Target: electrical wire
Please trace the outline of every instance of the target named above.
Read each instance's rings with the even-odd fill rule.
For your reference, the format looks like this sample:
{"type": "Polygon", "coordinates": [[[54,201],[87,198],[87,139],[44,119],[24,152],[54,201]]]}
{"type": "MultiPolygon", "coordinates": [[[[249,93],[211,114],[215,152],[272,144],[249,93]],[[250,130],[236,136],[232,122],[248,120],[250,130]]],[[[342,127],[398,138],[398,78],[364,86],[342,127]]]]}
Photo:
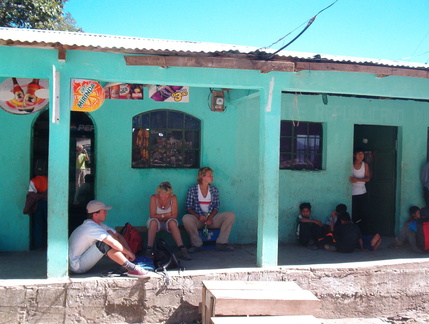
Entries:
{"type": "MultiPolygon", "coordinates": [[[[318,13],[308,20],[307,24],[303,30],[293,39],[285,45],[272,54],[266,59],[267,61],[269,60],[275,55],[291,44],[303,34],[310,26],[314,21],[319,14],[331,7],[337,2],[340,0],[336,0],[328,6],[318,12],[318,13]]],[[[303,25],[302,23],[301,25],[291,32],[284,36],[274,43],[269,46],[270,47],[282,40],[287,36],[297,29],[303,25]]]]}

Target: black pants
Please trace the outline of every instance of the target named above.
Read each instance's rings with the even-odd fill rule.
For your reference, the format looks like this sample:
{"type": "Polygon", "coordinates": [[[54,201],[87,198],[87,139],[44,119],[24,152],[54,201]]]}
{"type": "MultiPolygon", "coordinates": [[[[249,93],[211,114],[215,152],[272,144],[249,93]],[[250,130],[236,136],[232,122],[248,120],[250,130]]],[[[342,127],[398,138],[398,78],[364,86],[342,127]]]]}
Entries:
{"type": "Polygon", "coordinates": [[[369,210],[368,193],[358,195],[352,195],[352,221],[358,225],[363,235],[367,235],[372,233],[371,228],[369,210]]]}
{"type": "Polygon", "coordinates": [[[313,243],[317,244],[319,239],[323,237],[322,228],[322,227],[310,222],[300,222],[299,235],[299,241],[301,245],[306,245],[310,243],[310,241],[313,241],[313,243]]]}

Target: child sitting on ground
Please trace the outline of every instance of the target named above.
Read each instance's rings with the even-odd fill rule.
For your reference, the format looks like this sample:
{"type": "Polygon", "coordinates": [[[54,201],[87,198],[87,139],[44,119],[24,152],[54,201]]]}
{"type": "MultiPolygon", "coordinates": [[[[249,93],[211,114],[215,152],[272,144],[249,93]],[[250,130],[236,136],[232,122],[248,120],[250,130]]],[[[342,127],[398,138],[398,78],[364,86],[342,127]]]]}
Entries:
{"type": "Polygon", "coordinates": [[[301,245],[306,246],[310,249],[314,250],[318,249],[318,245],[319,239],[323,238],[322,227],[322,221],[314,219],[310,217],[311,213],[311,204],[307,202],[299,205],[300,210],[300,214],[298,218],[299,223],[298,224],[297,234],[301,245]]]}
{"type": "Polygon", "coordinates": [[[330,216],[328,216],[324,225],[324,228],[327,233],[333,232],[335,227],[341,222],[338,219],[338,215],[340,215],[342,213],[347,212],[347,206],[344,204],[338,204],[335,209],[336,210],[332,211],[330,216]]]}
{"type": "Polygon", "coordinates": [[[335,243],[335,250],[331,245],[328,249],[325,245],[325,248],[331,251],[335,251],[349,253],[353,252],[357,245],[363,251],[363,246],[362,235],[358,225],[354,224],[351,220],[350,214],[347,212],[342,212],[338,217],[340,223],[336,227],[334,231],[335,243]]]}
{"type": "Polygon", "coordinates": [[[332,251],[336,251],[340,252],[349,253],[353,252],[355,248],[359,248],[361,250],[367,250],[376,251],[381,243],[381,238],[379,234],[373,236],[369,236],[363,237],[361,233],[360,228],[354,223],[351,220],[350,214],[347,212],[343,212],[338,215],[338,219],[340,223],[336,226],[333,233],[334,237],[334,245],[325,244],[324,246],[326,250],[332,251]]]}
{"type": "Polygon", "coordinates": [[[416,206],[411,206],[409,209],[409,218],[405,223],[403,228],[398,235],[395,240],[393,247],[398,248],[402,246],[408,242],[411,248],[415,252],[421,252],[417,247],[416,242],[417,222],[420,218],[420,208],[416,206]]]}

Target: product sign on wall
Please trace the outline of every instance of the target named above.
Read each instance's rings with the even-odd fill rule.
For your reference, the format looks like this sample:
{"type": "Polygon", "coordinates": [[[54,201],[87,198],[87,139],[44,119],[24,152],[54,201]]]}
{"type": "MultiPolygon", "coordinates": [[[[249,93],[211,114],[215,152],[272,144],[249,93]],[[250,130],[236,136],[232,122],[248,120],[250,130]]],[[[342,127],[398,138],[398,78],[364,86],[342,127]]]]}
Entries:
{"type": "Polygon", "coordinates": [[[0,107],[7,112],[14,114],[27,114],[34,113],[44,108],[49,103],[49,83],[48,79],[39,79],[17,78],[9,78],[0,83],[0,107]]]}
{"type": "Polygon", "coordinates": [[[104,102],[105,97],[103,88],[97,81],[87,80],[76,80],[78,79],[72,81],[72,86],[73,102],[71,110],[74,111],[80,111],[87,112],[94,111],[101,107],[104,102]]]}
{"type": "Polygon", "coordinates": [[[155,101],[174,102],[182,102],[186,103],[189,102],[189,88],[182,86],[160,85],[149,85],[149,97],[155,101]]]}
{"type": "Polygon", "coordinates": [[[105,99],[122,99],[139,100],[143,100],[143,84],[134,84],[122,83],[124,84],[116,83],[109,83],[104,87],[105,95],[105,99]]]}

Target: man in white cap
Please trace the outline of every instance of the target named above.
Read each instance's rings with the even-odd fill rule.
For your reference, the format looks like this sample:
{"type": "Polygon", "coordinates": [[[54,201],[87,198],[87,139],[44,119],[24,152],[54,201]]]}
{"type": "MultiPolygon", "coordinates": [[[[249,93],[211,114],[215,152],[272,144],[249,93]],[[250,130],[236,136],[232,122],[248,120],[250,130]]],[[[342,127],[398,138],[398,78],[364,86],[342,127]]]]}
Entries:
{"type": "Polygon", "coordinates": [[[69,239],[69,266],[70,270],[76,273],[84,273],[88,271],[105,255],[128,270],[128,276],[137,277],[149,277],[149,272],[131,262],[135,259],[135,255],[131,251],[123,236],[103,223],[106,219],[107,213],[112,207],[104,204],[103,202],[96,200],[92,200],[87,205],[88,219],[84,221],[81,225],[74,230],[69,239]]]}

